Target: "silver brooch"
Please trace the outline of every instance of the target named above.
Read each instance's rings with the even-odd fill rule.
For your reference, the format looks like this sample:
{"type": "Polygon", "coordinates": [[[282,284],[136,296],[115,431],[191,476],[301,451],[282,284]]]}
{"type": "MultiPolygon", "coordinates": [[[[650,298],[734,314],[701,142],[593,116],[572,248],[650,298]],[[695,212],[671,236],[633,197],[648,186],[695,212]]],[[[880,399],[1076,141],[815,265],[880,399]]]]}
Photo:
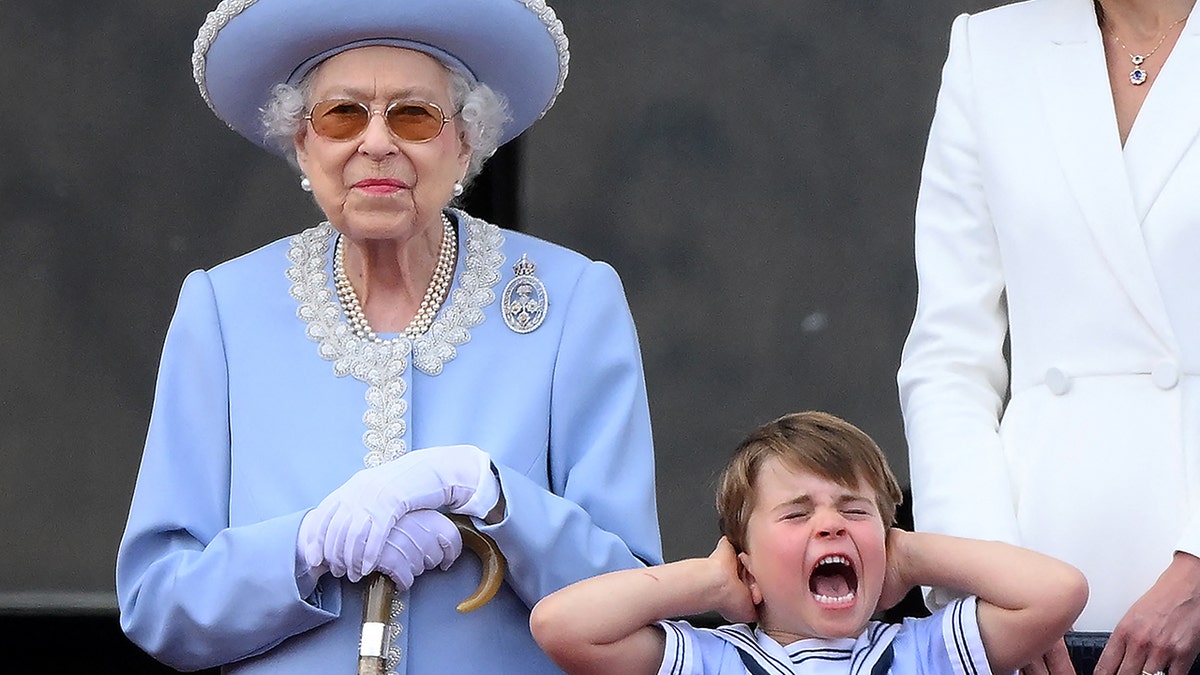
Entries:
{"type": "Polygon", "coordinates": [[[528,333],[538,328],[544,322],[548,307],[548,294],[542,281],[535,276],[536,265],[523,254],[513,267],[516,276],[504,287],[502,298],[502,311],[506,325],[512,330],[520,334],[528,333]]]}

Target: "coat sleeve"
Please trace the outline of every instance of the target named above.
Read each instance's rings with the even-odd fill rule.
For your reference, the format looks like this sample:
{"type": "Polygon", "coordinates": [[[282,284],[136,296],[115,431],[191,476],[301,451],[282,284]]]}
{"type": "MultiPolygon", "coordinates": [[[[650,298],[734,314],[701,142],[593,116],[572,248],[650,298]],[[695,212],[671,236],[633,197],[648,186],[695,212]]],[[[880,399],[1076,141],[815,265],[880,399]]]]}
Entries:
{"type": "Polygon", "coordinates": [[[498,467],[508,513],[499,524],[479,528],[494,538],[510,562],[508,581],[522,600],[531,606],[546,595],[576,581],[605,572],[662,562],[656,506],[651,428],[640,352],[633,321],[617,274],[605,263],[591,263],[580,277],[565,308],[566,317],[552,382],[550,435],[547,462],[549,491],[541,483],[507,466],[498,467]]]}
{"type": "Polygon", "coordinates": [[[989,211],[978,142],[969,37],[969,16],[962,15],[953,23],[949,51],[926,152],[916,212],[915,248],[919,288],[916,315],[903,352],[898,381],[909,452],[915,523],[918,529],[952,535],[1019,543],[1011,485],[999,434],[999,421],[1009,378],[1002,347],[1007,333],[1004,276],[998,242],[989,211]]]}
{"type": "Polygon", "coordinates": [[[318,587],[307,599],[300,597],[295,569],[296,537],[303,511],[246,526],[230,527],[230,432],[227,370],[217,306],[208,274],[194,271],[185,281],[164,346],[149,430],[125,532],[118,552],[116,581],[122,628],[133,641],[159,660],[178,669],[195,670],[235,661],[267,650],[286,638],[334,619],[340,608],[340,591],[337,583],[318,587]]]}

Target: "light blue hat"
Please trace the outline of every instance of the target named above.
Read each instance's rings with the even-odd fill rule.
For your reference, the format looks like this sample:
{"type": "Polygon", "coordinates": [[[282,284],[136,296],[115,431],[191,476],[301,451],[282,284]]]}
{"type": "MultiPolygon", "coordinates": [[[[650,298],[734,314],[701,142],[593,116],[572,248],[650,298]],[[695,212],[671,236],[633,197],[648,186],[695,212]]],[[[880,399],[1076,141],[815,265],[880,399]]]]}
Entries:
{"type": "Polygon", "coordinates": [[[202,96],[218,117],[243,136],[268,149],[278,151],[265,141],[260,114],[275,83],[297,83],[316,65],[335,54],[360,46],[383,44],[406,47],[427,53],[472,79],[485,83],[507,100],[511,117],[500,137],[501,144],[515,138],[549,110],[562,88],[568,72],[568,42],[561,22],[544,0],[222,0],[206,19],[194,43],[193,74],[202,96]]]}

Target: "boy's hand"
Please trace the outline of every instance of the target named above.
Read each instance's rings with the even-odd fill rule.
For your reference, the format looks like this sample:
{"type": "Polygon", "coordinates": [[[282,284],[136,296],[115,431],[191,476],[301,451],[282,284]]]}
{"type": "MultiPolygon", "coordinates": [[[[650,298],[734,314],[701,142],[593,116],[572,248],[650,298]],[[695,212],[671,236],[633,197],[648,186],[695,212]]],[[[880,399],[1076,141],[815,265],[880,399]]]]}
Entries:
{"type": "Polygon", "coordinates": [[[1077,675],[1064,640],[1060,638],[1045,654],[1020,670],[1020,675],[1077,675]]]}
{"type": "Polygon", "coordinates": [[[886,559],[887,563],[883,586],[878,605],[879,610],[889,609],[902,601],[914,585],[907,580],[904,571],[904,546],[909,533],[894,527],[887,532],[886,548],[887,552],[886,559]]]}
{"type": "Polygon", "coordinates": [[[721,537],[716,547],[707,559],[715,565],[720,581],[720,589],[716,596],[717,603],[715,608],[726,620],[735,623],[757,622],[757,610],[750,591],[741,576],[741,563],[733,546],[726,537],[721,537]]]}

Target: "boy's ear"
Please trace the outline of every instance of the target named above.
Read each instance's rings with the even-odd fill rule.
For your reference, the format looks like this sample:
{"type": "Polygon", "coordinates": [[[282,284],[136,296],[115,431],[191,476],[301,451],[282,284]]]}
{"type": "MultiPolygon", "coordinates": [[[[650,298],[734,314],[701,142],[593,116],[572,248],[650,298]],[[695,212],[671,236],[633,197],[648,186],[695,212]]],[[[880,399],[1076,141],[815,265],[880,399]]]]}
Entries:
{"type": "Polygon", "coordinates": [[[762,595],[751,568],[749,555],[744,551],[738,554],[738,558],[740,563],[739,570],[739,576],[750,591],[753,603],[757,606],[761,604],[763,600],[762,595]]]}

